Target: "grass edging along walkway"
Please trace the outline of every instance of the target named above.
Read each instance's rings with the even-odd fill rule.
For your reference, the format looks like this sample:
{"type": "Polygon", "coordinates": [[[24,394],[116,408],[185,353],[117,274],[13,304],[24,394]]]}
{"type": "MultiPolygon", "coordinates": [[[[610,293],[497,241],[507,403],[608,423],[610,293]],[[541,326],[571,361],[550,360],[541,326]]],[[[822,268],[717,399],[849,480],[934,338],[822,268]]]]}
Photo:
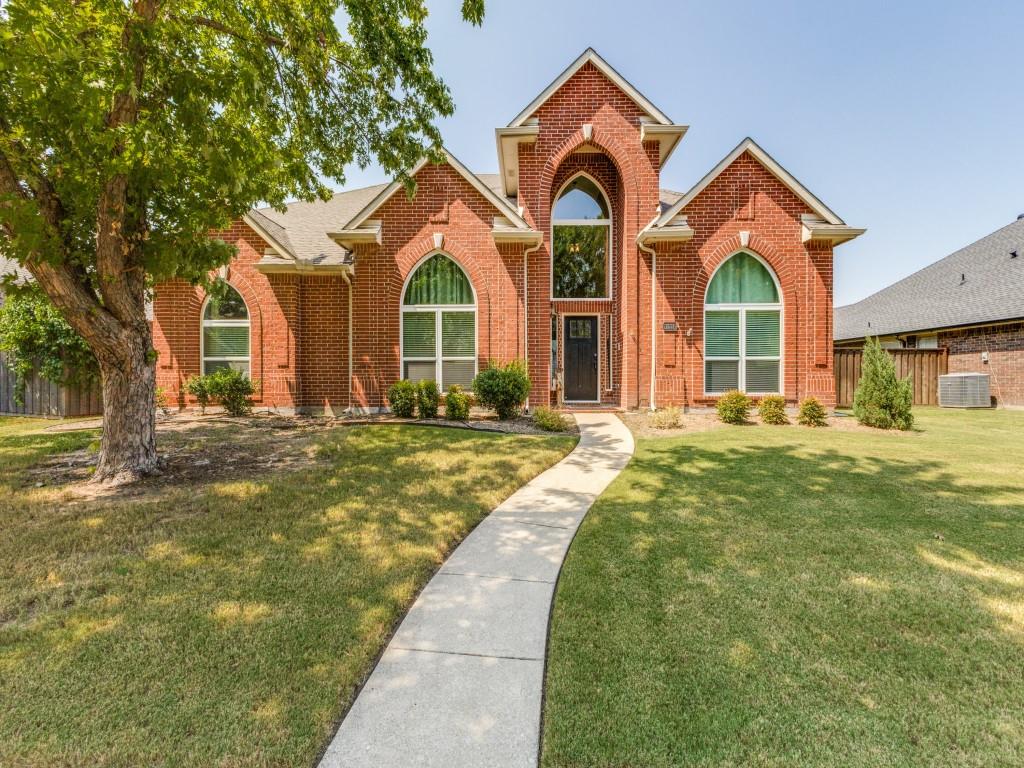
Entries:
{"type": "Polygon", "coordinates": [[[1024,412],[966,412],[916,408],[919,430],[912,433],[849,432],[788,427],[735,427],[675,438],[640,440],[632,463],[592,508],[575,539],[560,577],[549,647],[542,764],[547,768],[587,766],[1014,766],[1024,764],[1024,481],[1019,464],[1024,412]]]}
{"type": "MultiPolygon", "coordinates": [[[[54,452],[85,448],[96,433],[41,433],[23,420],[0,420],[0,497],[12,502],[0,506],[0,720],[0,763],[28,766],[225,764],[251,766],[310,765],[401,614],[453,545],[504,497],[569,451],[574,441],[564,437],[510,436],[404,426],[345,427],[304,433],[220,423],[161,436],[161,449],[198,458],[205,475],[122,497],[87,499],[51,482],[40,488],[25,475],[54,452]],[[206,464],[221,457],[221,471],[206,464]],[[228,460],[248,451],[246,462],[228,460]]],[[[172,471],[191,463],[182,457],[172,471]]]]}

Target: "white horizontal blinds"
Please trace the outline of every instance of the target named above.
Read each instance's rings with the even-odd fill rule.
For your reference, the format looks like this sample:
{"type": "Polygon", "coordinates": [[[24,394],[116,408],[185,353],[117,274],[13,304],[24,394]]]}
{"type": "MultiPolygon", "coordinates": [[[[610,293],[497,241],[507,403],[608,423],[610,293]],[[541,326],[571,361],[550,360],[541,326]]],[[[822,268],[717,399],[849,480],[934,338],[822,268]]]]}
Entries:
{"type": "Polygon", "coordinates": [[[476,373],[476,309],[472,302],[473,294],[467,278],[459,266],[443,254],[435,254],[421,265],[408,281],[402,309],[402,377],[413,381],[434,380],[444,392],[454,384],[469,388],[476,373]]]}
{"type": "Polygon", "coordinates": [[[745,391],[756,393],[772,393],[780,391],[779,377],[781,344],[780,331],[780,312],[776,310],[760,310],[746,309],[745,313],[745,391]]]}
{"type": "Polygon", "coordinates": [[[707,311],[705,323],[705,368],[706,392],[717,393],[738,388],[739,379],[740,329],[740,311],[707,311]]]}
{"type": "Polygon", "coordinates": [[[210,297],[203,310],[201,340],[203,374],[209,374],[220,369],[236,370],[246,375],[250,374],[250,330],[249,315],[246,305],[236,290],[228,286],[221,297],[210,297]]]}
{"type": "Polygon", "coordinates": [[[733,256],[718,269],[708,288],[705,301],[704,355],[705,359],[705,391],[712,395],[737,388],[756,395],[781,392],[782,317],[779,291],[773,275],[758,258],[748,253],[741,252],[733,256]]]}

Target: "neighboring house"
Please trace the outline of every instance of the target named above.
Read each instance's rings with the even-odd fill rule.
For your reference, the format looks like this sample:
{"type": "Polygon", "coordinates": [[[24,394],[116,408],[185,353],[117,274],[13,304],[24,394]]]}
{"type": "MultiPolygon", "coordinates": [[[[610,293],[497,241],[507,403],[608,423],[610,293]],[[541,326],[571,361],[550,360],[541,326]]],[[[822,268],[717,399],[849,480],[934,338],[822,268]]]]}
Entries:
{"type": "Polygon", "coordinates": [[[221,367],[237,368],[259,381],[259,404],[313,412],[386,408],[386,389],[401,377],[469,386],[476,372],[490,360],[527,359],[532,383],[531,406],[553,403],[621,408],[676,404],[710,404],[724,391],[737,387],[755,394],[782,392],[790,402],[811,394],[833,403],[832,326],[833,246],[860,235],[748,138],[684,195],[659,189],[660,171],[686,133],[590,49],[585,52],[505,127],[496,130],[499,175],[474,174],[449,153],[441,165],[422,162],[413,169],[418,191],[411,200],[398,183],[336,193],[328,202],[294,203],[286,211],[254,210],[220,235],[239,249],[224,275],[236,292],[224,303],[208,302],[200,290],[179,281],[157,287],[154,326],[158,383],[177,398],[187,377],[221,367]]]}
{"type": "Polygon", "coordinates": [[[1016,221],[932,264],[855,304],[835,308],[835,339],[838,346],[860,346],[867,335],[877,336],[886,348],[947,348],[949,372],[978,372],[990,374],[991,393],[1001,405],[1024,405],[1024,217],[1023,213],[1016,221]]]}
{"type": "Polygon", "coordinates": [[[12,259],[0,256],[0,307],[4,302],[5,297],[4,282],[12,275],[17,283],[21,283],[27,280],[31,279],[31,275],[17,262],[12,259]]]}

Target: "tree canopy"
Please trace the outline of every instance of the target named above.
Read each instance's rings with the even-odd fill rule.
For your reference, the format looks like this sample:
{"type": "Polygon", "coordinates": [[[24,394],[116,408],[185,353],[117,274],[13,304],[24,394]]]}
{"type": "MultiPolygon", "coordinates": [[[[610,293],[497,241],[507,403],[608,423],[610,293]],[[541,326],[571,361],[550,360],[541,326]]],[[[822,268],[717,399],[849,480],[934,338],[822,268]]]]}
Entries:
{"type": "MultiPolygon", "coordinates": [[[[104,466],[115,446],[136,443],[135,458],[123,456],[116,461],[129,474],[155,465],[155,442],[137,426],[142,404],[151,407],[154,377],[151,343],[144,310],[147,286],[173,277],[199,283],[233,256],[232,246],[211,236],[261,201],[280,207],[288,200],[328,196],[327,180],[343,184],[346,165],[375,161],[398,177],[441,143],[435,120],[454,111],[450,92],[435,72],[427,41],[425,0],[8,0],[0,6],[0,252],[25,266],[70,324],[85,339],[96,356],[104,382],[105,427],[98,478],[122,471],[104,466]]],[[[468,22],[481,23],[483,0],[464,0],[461,11],[468,22]]]]}

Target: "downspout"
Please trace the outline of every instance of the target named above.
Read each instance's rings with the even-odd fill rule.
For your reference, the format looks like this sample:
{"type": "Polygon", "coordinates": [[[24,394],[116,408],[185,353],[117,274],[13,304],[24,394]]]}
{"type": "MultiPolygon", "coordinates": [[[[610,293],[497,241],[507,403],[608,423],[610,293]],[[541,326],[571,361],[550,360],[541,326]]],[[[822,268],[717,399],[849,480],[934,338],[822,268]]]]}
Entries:
{"type": "MultiPolygon", "coordinates": [[[[528,331],[529,327],[528,320],[529,314],[528,291],[528,259],[529,255],[537,251],[543,244],[543,237],[535,246],[525,248],[523,256],[523,266],[524,270],[523,281],[524,307],[524,361],[526,365],[527,372],[529,377],[529,338],[528,331]]],[[[530,399],[528,394],[525,406],[526,413],[530,413],[530,399]]]]}
{"type": "Polygon", "coordinates": [[[353,382],[353,329],[352,325],[353,321],[353,286],[351,280],[349,270],[342,272],[342,276],[347,286],[347,296],[348,300],[347,313],[347,350],[348,400],[347,412],[350,416],[353,411],[353,402],[352,398],[353,382]]]}
{"type": "Polygon", "coordinates": [[[650,379],[649,409],[652,411],[656,410],[655,396],[656,390],[655,376],[656,371],[656,253],[654,249],[644,244],[639,236],[637,242],[638,247],[643,251],[650,254],[652,260],[651,273],[651,356],[650,379]]]}

